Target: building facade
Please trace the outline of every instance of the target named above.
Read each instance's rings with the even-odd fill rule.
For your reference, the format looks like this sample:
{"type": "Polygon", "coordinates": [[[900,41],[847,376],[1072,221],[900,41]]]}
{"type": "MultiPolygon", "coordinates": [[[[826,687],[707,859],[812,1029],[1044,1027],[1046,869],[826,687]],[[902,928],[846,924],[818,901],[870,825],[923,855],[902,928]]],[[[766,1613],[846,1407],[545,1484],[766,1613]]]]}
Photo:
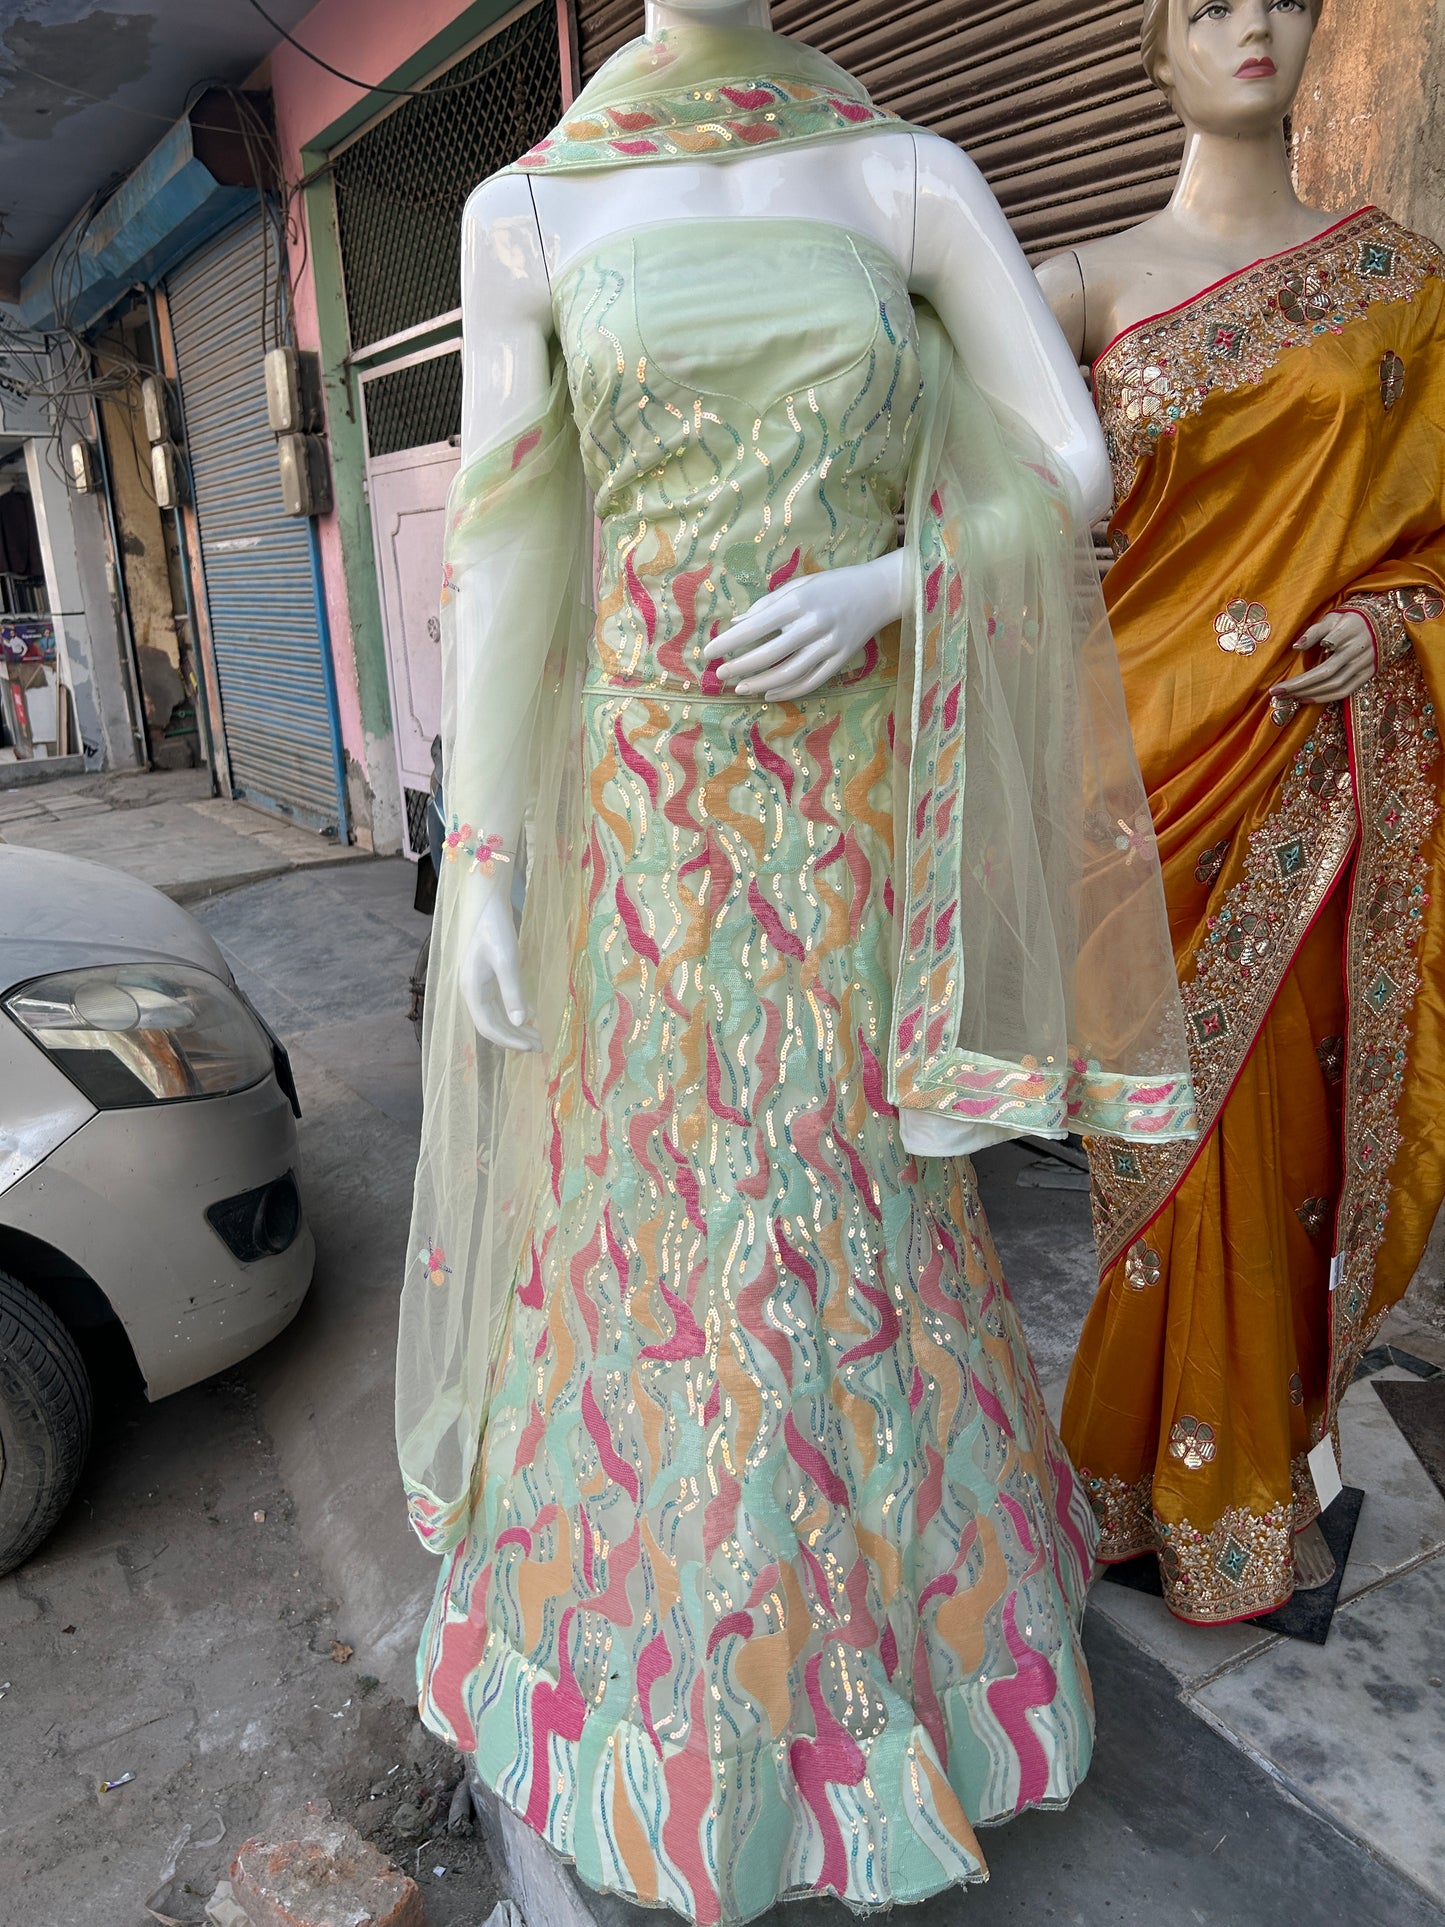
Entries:
{"type": "MultiPolygon", "coordinates": [[[[51,543],[46,595],[64,635],[77,741],[91,764],[208,762],[221,791],[379,852],[418,851],[441,691],[437,599],[445,492],[457,465],[461,410],[459,230],[466,193],[543,133],[612,51],[641,29],[642,0],[316,0],[243,84],[207,96],[23,278],[21,312],[35,327],[86,331],[101,392],[83,430],[101,460],[101,495],[79,498],[54,460],[33,463],[33,491],[51,543]],[[285,345],[317,355],[328,503],[316,515],[285,514],[264,387],[265,354],[285,345]],[[151,470],[158,434],[180,468],[178,499],[159,501],[151,470]],[[161,376],[172,417],[160,425],[141,406],[145,374],[161,376]]],[[[963,144],[986,174],[1031,258],[1129,224],[1163,204],[1177,168],[1182,132],[1138,65],[1139,0],[776,0],[775,22],[854,71],[884,105],[963,144]]],[[[1445,18],[1435,0],[1360,0],[1326,10],[1293,132],[1302,192],[1341,212],[1370,201],[1445,239],[1445,166],[1425,130],[1445,81],[1445,18]]]]}

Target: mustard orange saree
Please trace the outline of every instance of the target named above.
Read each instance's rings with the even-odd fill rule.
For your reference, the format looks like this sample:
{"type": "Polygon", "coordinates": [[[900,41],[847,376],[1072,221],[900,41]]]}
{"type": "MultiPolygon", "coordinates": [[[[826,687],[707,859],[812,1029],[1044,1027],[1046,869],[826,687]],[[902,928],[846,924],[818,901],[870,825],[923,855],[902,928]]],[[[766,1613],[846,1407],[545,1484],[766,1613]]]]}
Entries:
{"type": "Polygon", "coordinates": [[[1445,941],[1438,717],[1445,686],[1445,256],[1369,208],[1300,248],[1262,262],[1116,340],[1096,366],[1096,393],[1116,469],[1115,563],[1105,585],[1163,866],[1204,1135],[1194,1144],[1094,1143],[1094,1207],[1102,1279],[1067,1392],[1062,1433],[1093,1497],[1107,1562],[1157,1552],[1169,1608],[1189,1621],[1224,1622],[1272,1610],[1294,1590],[1292,1535],[1320,1509],[1306,1457],[1337,1425],[1338,1403],[1377,1325],[1409,1285],[1445,1188],[1445,941]],[[1300,706],[1268,693],[1303,664],[1291,647],[1310,623],[1343,606],[1365,613],[1377,638],[1378,675],[1346,705],[1300,706]]]}

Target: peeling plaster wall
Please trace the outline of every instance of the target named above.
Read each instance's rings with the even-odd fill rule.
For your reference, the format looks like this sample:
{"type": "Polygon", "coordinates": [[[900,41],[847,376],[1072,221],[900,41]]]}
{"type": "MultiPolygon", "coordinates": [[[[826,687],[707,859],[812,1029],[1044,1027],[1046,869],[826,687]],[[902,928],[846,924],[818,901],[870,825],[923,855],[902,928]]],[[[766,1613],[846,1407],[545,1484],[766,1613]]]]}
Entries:
{"type": "Polygon", "coordinates": [[[1298,190],[1309,202],[1342,214],[1373,202],[1403,223],[1445,245],[1445,119],[1445,9],[1435,0],[1328,0],[1293,119],[1298,190]]]}

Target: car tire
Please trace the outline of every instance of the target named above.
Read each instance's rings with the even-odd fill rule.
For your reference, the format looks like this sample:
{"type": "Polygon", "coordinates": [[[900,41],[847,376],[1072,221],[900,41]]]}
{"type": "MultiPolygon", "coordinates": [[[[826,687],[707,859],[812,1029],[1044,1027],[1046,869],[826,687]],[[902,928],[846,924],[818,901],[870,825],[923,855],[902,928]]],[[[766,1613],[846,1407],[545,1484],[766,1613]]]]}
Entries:
{"type": "Polygon", "coordinates": [[[89,1450],[92,1420],[92,1391],[86,1368],[71,1334],[42,1299],[19,1281],[0,1271],[0,1576],[21,1564],[52,1531],[73,1494],[89,1450]]]}

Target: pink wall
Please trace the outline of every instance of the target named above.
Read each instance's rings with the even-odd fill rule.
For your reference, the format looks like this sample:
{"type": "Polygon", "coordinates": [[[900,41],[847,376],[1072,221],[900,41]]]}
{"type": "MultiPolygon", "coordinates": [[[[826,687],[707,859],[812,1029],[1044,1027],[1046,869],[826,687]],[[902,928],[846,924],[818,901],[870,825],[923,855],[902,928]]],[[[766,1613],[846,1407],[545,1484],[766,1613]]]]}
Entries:
{"type": "MultiPolygon", "coordinates": [[[[467,0],[321,0],[293,31],[306,47],[344,71],[374,83],[384,83],[408,59],[467,10],[467,0]]],[[[336,675],[342,739],[347,753],[364,771],[367,788],[380,804],[377,827],[382,841],[394,843],[396,823],[386,835],[387,798],[396,807],[396,777],[389,747],[368,740],[361,707],[338,520],[334,514],[319,520],[318,532],[336,675]]],[[[289,180],[302,178],[302,148],[368,92],[336,79],[283,41],[271,55],[271,78],[283,164],[289,180]]],[[[301,346],[319,346],[317,297],[308,247],[293,243],[292,256],[297,336],[301,346]]]]}

